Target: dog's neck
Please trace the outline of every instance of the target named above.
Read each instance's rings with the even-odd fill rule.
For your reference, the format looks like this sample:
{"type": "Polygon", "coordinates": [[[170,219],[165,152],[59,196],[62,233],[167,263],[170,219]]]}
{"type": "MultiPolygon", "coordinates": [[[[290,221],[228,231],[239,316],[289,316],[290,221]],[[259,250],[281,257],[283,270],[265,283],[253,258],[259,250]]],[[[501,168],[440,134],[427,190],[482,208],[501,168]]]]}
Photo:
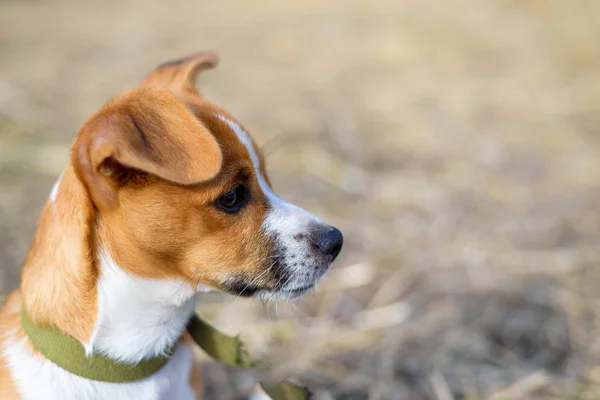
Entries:
{"type": "Polygon", "coordinates": [[[194,309],[194,292],[182,282],[146,279],[133,276],[115,263],[108,247],[104,245],[102,234],[103,227],[99,226],[93,206],[82,184],[69,165],[55,186],[47,203],[42,211],[34,241],[24,263],[21,288],[25,307],[33,319],[41,323],[52,324],[82,343],[88,353],[104,354],[114,359],[132,363],[162,354],[177,341],[194,309]]]}
{"type": "Polygon", "coordinates": [[[100,275],[98,286],[98,316],[89,342],[85,344],[87,352],[101,353],[118,360],[134,363],[142,359],[161,355],[175,343],[183,332],[189,319],[194,311],[194,293],[184,282],[147,279],[134,276],[126,272],[116,264],[107,249],[100,249],[98,256],[100,275]]]}

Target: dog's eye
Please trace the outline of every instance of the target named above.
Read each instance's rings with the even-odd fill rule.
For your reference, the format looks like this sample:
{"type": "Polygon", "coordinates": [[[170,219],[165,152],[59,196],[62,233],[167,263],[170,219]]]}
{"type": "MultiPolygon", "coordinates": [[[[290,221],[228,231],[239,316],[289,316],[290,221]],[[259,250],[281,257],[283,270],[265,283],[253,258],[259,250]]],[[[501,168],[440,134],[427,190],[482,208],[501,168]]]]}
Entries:
{"type": "Polygon", "coordinates": [[[228,213],[233,213],[239,211],[247,202],[247,195],[245,188],[242,186],[238,186],[233,189],[225,193],[220,197],[218,199],[216,203],[219,208],[224,211],[228,213]]]}

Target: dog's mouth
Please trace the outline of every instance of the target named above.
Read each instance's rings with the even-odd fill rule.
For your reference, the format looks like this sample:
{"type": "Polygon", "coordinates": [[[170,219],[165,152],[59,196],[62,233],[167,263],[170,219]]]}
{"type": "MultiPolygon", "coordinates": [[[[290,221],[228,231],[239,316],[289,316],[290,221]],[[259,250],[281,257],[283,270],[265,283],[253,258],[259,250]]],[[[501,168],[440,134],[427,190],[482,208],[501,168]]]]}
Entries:
{"type": "Polygon", "coordinates": [[[291,299],[299,297],[303,295],[311,290],[316,286],[316,281],[315,283],[298,288],[291,289],[285,290],[280,291],[281,295],[289,297],[291,299]]]}
{"type": "Polygon", "coordinates": [[[266,300],[289,300],[300,297],[314,288],[329,268],[330,262],[321,261],[318,265],[309,264],[310,258],[303,259],[293,258],[294,262],[290,263],[285,257],[274,257],[274,261],[261,272],[254,276],[239,275],[232,279],[224,285],[226,291],[234,295],[242,297],[257,297],[266,300]]]}
{"type": "Polygon", "coordinates": [[[262,291],[266,290],[266,288],[254,285],[243,283],[245,282],[235,282],[234,284],[228,285],[226,289],[229,293],[242,297],[251,297],[262,291]]]}
{"type": "Polygon", "coordinates": [[[232,282],[226,286],[225,290],[234,295],[241,297],[257,297],[272,300],[280,299],[285,300],[293,299],[299,297],[313,289],[318,284],[316,280],[312,282],[294,286],[290,288],[288,284],[271,286],[269,285],[264,285],[251,284],[244,280],[240,280],[232,282]]]}
{"type": "Polygon", "coordinates": [[[279,294],[283,297],[295,298],[300,296],[313,289],[317,283],[315,283],[300,287],[291,289],[283,288],[278,288],[274,289],[270,287],[265,287],[249,285],[242,283],[235,284],[228,288],[227,291],[237,296],[244,297],[250,297],[264,293],[273,294],[279,294]]]}

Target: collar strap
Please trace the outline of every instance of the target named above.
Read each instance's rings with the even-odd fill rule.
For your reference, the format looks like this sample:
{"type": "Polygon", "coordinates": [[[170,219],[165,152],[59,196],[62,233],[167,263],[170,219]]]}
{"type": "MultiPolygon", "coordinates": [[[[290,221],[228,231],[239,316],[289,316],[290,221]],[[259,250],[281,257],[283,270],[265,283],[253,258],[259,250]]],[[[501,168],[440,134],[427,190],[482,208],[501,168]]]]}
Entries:
{"type": "Polygon", "coordinates": [[[37,325],[31,320],[23,308],[21,318],[23,328],[33,346],[46,358],[58,366],[74,374],[88,379],[107,382],[130,382],[145,378],[157,371],[167,363],[175,347],[170,348],[165,355],[143,360],[136,364],[130,364],[118,362],[103,355],[86,355],[85,350],[81,343],[54,327],[37,325]]]}
{"type": "MultiPolygon", "coordinates": [[[[118,383],[133,382],[152,375],[167,363],[174,350],[175,345],[168,349],[163,355],[143,360],[136,364],[129,364],[117,361],[102,355],[86,355],[85,350],[81,343],[54,327],[37,325],[30,318],[23,307],[21,314],[22,325],[32,345],[48,360],[67,371],[79,376],[92,380],[118,383]]],[[[194,314],[189,321],[187,329],[194,341],[210,356],[226,364],[243,368],[256,368],[261,370],[265,369],[264,365],[253,360],[238,337],[231,337],[224,334],[194,314]]],[[[275,384],[260,384],[267,393],[273,400],[305,400],[310,398],[310,392],[305,388],[294,385],[286,381],[275,384]]]]}

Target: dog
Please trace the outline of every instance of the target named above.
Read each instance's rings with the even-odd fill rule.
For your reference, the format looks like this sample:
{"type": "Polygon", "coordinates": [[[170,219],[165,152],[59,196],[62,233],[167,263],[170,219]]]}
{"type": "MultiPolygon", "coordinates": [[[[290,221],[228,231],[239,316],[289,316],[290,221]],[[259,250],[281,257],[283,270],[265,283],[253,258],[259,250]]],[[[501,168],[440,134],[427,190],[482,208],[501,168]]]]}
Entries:
{"type": "Polygon", "coordinates": [[[200,399],[202,390],[198,366],[194,360],[191,340],[183,333],[195,307],[195,293],[214,289],[236,295],[285,300],[300,296],[314,287],[340,252],[344,241],[341,232],[308,212],[279,198],[271,187],[262,153],[241,123],[226,110],[208,101],[194,86],[198,72],[215,67],[219,59],[213,52],[202,52],[157,66],[140,86],[108,102],[83,125],[74,139],[68,164],[52,190],[40,216],[37,230],[23,265],[20,288],[9,294],[0,312],[0,399],[111,399],[200,399]],[[109,382],[85,378],[61,368],[41,354],[24,329],[22,311],[38,326],[49,326],[81,345],[87,356],[99,355],[118,363],[136,364],[174,349],[166,364],[148,377],[130,382],[109,382]]]}

